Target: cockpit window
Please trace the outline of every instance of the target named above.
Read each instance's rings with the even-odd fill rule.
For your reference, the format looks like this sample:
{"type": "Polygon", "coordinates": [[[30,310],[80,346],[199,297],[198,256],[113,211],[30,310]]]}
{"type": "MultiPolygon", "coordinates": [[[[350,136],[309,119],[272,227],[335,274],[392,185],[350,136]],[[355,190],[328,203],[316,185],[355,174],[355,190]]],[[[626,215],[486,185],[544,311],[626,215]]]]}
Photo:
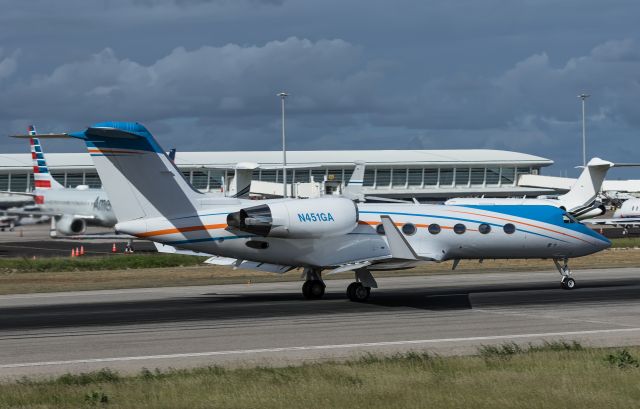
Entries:
{"type": "Polygon", "coordinates": [[[575,217],[568,213],[564,213],[563,216],[563,222],[567,224],[572,223],[579,223],[579,222],[575,217]]]}

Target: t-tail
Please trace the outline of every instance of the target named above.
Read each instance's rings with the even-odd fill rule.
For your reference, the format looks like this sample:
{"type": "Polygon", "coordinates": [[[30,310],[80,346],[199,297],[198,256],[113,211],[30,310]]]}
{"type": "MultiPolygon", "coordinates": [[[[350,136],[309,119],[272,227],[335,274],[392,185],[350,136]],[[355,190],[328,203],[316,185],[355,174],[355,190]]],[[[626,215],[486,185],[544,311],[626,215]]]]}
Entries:
{"type": "Polygon", "coordinates": [[[639,167],[640,163],[614,163],[598,158],[592,158],[588,163],[577,180],[568,193],[558,197],[560,205],[575,216],[581,218],[594,216],[588,216],[588,212],[594,208],[594,202],[601,190],[603,182],[609,169],[613,167],[639,167]]]}
{"type": "Polygon", "coordinates": [[[35,188],[39,190],[56,189],[63,189],[64,187],[54,179],[49,171],[41,144],[34,126],[29,124],[28,133],[30,141],[30,146],[33,165],[34,182],[35,188]]]}
{"type": "Polygon", "coordinates": [[[84,131],[67,134],[69,136],[84,140],[112,205],[118,221],[123,222],[145,218],[163,217],[168,219],[193,215],[203,206],[228,203],[221,203],[224,199],[212,200],[193,188],[184,177],[146,128],[139,123],[125,122],[106,122],[95,124],[84,131]]]}
{"type": "Polygon", "coordinates": [[[343,196],[344,196],[350,199],[359,201],[364,202],[363,186],[366,163],[361,161],[355,161],[355,168],[348,182],[343,190],[343,196]]]}

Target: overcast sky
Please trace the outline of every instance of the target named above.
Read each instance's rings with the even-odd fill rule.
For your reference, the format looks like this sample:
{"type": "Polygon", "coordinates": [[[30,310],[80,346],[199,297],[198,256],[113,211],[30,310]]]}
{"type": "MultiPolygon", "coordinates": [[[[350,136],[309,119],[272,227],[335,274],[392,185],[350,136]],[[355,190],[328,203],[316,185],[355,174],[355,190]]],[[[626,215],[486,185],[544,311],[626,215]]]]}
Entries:
{"type": "MultiPolygon", "coordinates": [[[[0,134],[22,133],[31,122],[42,132],[79,130],[95,122],[109,120],[137,121],[145,124],[168,150],[263,150],[280,148],[279,101],[275,94],[283,89],[292,94],[287,102],[287,141],[291,150],[336,149],[413,149],[490,148],[511,150],[546,156],[557,163],[545,173],[575,175],[581,160],[581,112],[577,95],[584,91],[593,95],[588,101],[588,154],[619,162],[640,162],[640,38],[638,1],[552,0],[365,0],[131,0],[36,0],[24,1],[0,0],[0,134]]],[[[0,137],[0,152],[27,152],[23,141],[0,137]]],[[[78,143],[51,141],[44,146],[47,151],[80,151],[78,143]]],[[[640,170],[616,174],[640,179],[640,170]]]]}

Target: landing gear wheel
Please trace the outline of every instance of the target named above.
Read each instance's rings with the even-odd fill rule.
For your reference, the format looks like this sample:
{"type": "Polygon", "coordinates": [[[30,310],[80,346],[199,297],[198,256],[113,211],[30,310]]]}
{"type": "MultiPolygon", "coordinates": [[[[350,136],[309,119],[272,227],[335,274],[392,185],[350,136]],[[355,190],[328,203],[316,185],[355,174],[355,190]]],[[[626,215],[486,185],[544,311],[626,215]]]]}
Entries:
{"type": "Polygon", "coordinates": [[[370,287],[365,287],[362,283],[358,282],[352,282],[347,288],[347,295],[350,300],[356,302],[362,302],[366,301],[369,297],[370,293],[370,287]]]}
{"type": "Polygon", "coordinates": [[[320,280],[308,280],[303,284],[302,289],[303,296],[307,299],[318,299],[322,298],[325,292],[325,284],[320,280]]]}
{"type": "Polygon", "coordinates": [[[566,290],[570,290],[575,288],[576,284],[575,280],[573,278],[569,277],[565,277],[561,282],[561,287],[566,290]]]}

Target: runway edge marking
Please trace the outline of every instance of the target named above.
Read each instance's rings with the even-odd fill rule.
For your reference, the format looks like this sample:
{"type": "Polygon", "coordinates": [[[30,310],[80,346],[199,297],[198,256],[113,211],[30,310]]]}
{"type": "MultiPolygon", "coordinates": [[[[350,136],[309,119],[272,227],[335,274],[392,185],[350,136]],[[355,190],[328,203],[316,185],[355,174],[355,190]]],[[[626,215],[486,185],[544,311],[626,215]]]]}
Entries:
{"type": "Polygon", "coordinates": [[[638,332],[640,328],[621,328],[617,329],[589,330],[562,332],[538,333],[503,335],[456,338],[431,339],[359,343],[288,347],[268,348],[203,352],[195,353],[185,353],[139,356],[82,359],[72,360],[6,364],[1,364],[0,369],[45,366],[54,366],[78,364],[99,363],[164,359],[168,359],[247,354],[317,350],[348,349],[352,348],[409,345],[431,344],[435,343],[473,341],[487,341],[505,339],[516,339],[538,337],[564,336],[615,333],[638,332]]]}

